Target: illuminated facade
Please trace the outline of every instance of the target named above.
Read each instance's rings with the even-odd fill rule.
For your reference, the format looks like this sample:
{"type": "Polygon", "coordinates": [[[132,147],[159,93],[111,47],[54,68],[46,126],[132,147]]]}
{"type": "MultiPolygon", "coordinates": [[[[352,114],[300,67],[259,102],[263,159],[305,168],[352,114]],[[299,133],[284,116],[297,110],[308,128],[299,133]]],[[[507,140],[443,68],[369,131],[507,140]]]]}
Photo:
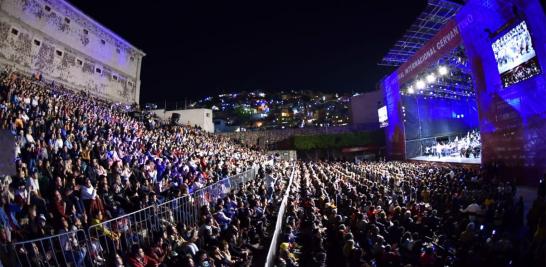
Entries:
{"type": "Polygon", "coordinates": [[[46,80],[51,80],[72,89],[83,90],[101,98],[119,102],[130,103],[139,102],[140,88],[140,76],[142,60],[145,54],[67,2],[60,0],[0,0],[0,63],[16,69],[17,71],[33,75],[41,75],[46,80]]]}
{"type": "MultiPolygon", "coordinates": [[[[546,63],[546,18],[543,8],[537,0],[511,0],[507,1],[495,0],[473,0],[467,2],[451,20],[460,33],[460,40],[453,45],[464,45],[469,74],[471,77],[472,95],[475,95],[477,104],[474,112],[481,135],[482,149],[482,165],[497,169],[502,175],[520,179],[519,182],[527,184],[537,184],[539,179],[546,171],[546,85],[546,75],[544,71],[546,63]],[[530,70],[518,79],[505,81],[502,72],[498,67],[499,63],[494,44],[509,32],[521,26],[524,21],[536,50],[535,59],[526,62],[537,62],[538,67],[521,65],[513,70],[530,70]]],[[[405,98],[423,94],[410,86],[404,86],[407,80],[418,76],[418,71],[406,71],[404,65],[383,80],[381,85],[385,92],[385,101],[388,113],[389,126],[385,128],[388,156],[392,159],[405,159],[408,148],[407,142],[409,135],[404,109],[409,107],[403,103],[405,98]]],[[[445,88],[435,86],[436,90],[427,90],[434,98],[429,97],[430,106],[420,104],[421,110],[428,109],[431,114],[429,118],[438,120],[439,109],[445,108],[445,88]],[[444,95],[437,97],[441,88],[444,95]]],[[[440,30],[438,34],[407,62],[405,66],[411,66],[416,59],[448,31],[440,30]]],[[[429,61],[417,60],[422,66],[421,70],[434,65],[443,53],[439,52],[436,57],[431,56],[429,61]]],[[[458,90],[449,90],[447,96],[466,91],[460,88],[460,84],[456,84],[458,90]]],[[[530,52],[531,45],[521,46],[520,51],[530,52]]],[[[464,121],[468,122],[470,116],[464,116],[464,121]]]]}

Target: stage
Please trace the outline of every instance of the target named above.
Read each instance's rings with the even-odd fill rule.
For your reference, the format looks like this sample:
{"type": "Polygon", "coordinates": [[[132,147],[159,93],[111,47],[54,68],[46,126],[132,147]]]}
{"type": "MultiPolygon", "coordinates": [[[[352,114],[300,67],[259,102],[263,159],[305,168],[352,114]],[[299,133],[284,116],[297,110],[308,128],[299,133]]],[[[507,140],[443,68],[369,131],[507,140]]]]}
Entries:
{"type": "Polygon", "coordinates": [[[410,160],[423,161],[435,162],[450,163],[471,164],[481,164],[481,158],[474,158],[470,157],[470,158],[456,156],[456,157],[451,156],[443,157],[440,158],[436,156],[418,156],[420,157],[415,157],[410,159],[410,160]]]}

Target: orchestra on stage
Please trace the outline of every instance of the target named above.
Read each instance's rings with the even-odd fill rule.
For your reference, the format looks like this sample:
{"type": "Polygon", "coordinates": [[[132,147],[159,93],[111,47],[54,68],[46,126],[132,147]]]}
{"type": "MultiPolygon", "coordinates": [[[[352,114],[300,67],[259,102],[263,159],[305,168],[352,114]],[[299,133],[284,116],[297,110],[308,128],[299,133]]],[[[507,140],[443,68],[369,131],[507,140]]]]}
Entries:
{"type": "Polygon", "coordinates": [[[478,130],[474,130],[462,136],[456,136],[455,139],[448,141],[436,141],[431,145],[425,147],[424,152],[425,156],[437,157],[440,158],[445,157],[478,158],[480,157],[481,149],[480,134],[478,130]]]}

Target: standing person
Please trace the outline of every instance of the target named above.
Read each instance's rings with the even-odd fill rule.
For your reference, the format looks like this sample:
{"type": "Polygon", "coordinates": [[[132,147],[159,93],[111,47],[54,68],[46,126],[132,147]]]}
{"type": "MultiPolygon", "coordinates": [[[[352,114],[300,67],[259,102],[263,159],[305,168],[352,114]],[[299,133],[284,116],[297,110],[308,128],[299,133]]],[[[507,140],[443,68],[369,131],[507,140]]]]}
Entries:
{"type": "Polygon", "coordinates": [[[276,179],[272,173],[272,169],[271,168],[267,168],[266,170],[265,183],[267,191],[267,196],[269,201],[271,201],[273,195],[275,183],[276,183],[276,179]]]}

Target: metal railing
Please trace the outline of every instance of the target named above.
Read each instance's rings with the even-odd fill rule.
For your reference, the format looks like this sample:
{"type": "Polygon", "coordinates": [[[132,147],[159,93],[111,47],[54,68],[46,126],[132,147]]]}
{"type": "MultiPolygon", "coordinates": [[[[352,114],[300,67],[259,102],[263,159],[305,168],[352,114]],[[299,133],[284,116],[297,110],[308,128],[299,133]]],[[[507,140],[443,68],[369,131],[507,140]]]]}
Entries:
{"type": "Polygon", "coordinates": [[[79,267],[95,265],[89,255],[94,252],[87,238],[84,230],[80,229],[73,231],[67,232],[56,235],[38,239],[31,240],[15,243],[7,247],[8,262],[4,262],[6,266],[75,266],[79,267]]]}
{"type": "Polygon", "coordinates": [[[297,167],[297,163],[294,163],[292,167],[292,172],[289,179],[288,185],[284,194],[277,216],[276,224],[275,225],[275,229],[273,233],[270,245],[264,266],[266,267],[270,267],[274,266],[276,259],[278,245],[279,237],[283,228],[284,214],[285,216],[286,209],[288,202],[288,198],[291,192],[291,189],[297,167]]]}
{"type": "Polygon", "coordinates": [[[181,223],[190,226],[198,226],[200,208],[205,205],[211,205],[231,192],[244,188],[245,184],[255,178],[258,172],[259,166],[255,164],[253,167],[241,173],[221,180],[213,184],[197,190],[187,195],[170,200],[157,205],[153,205],[125,215],[92,225],[88,228],[87,232],[81,229],[56,235],[33,240],[18,242],[0,247],[0,254],[3,254],[0,260],[3,266],[74,266],[78,267],[89,266],[105,265],[105,259],[117,252],[128,253],[134,244],[145,245],[151,245],[156,236],[165,224],[175,225],[181,223]]]}
{"type": "Polygon", "coordinates": [[[189,195],[180,197],[160,204],[151,206],[89,227],[88,232],[89,237],[98,239],[103,248],[100,256],[104,258],[106,255],[110,255],[116,251],[124,253],[130,251],[132,245],[137,244],[147,246],[151,245],[165,224],[174,224],[183,223],[189,226],[196,226],[199,220],[199,213],[202,206],[214,204],[218,199],[222,198],[231,191],[240,189],[240,184],[245,183],[251,180],[256,176],[257,168],[251,168],[245,172],[226,178],[206,187],[196,190],[189,195]]]}

